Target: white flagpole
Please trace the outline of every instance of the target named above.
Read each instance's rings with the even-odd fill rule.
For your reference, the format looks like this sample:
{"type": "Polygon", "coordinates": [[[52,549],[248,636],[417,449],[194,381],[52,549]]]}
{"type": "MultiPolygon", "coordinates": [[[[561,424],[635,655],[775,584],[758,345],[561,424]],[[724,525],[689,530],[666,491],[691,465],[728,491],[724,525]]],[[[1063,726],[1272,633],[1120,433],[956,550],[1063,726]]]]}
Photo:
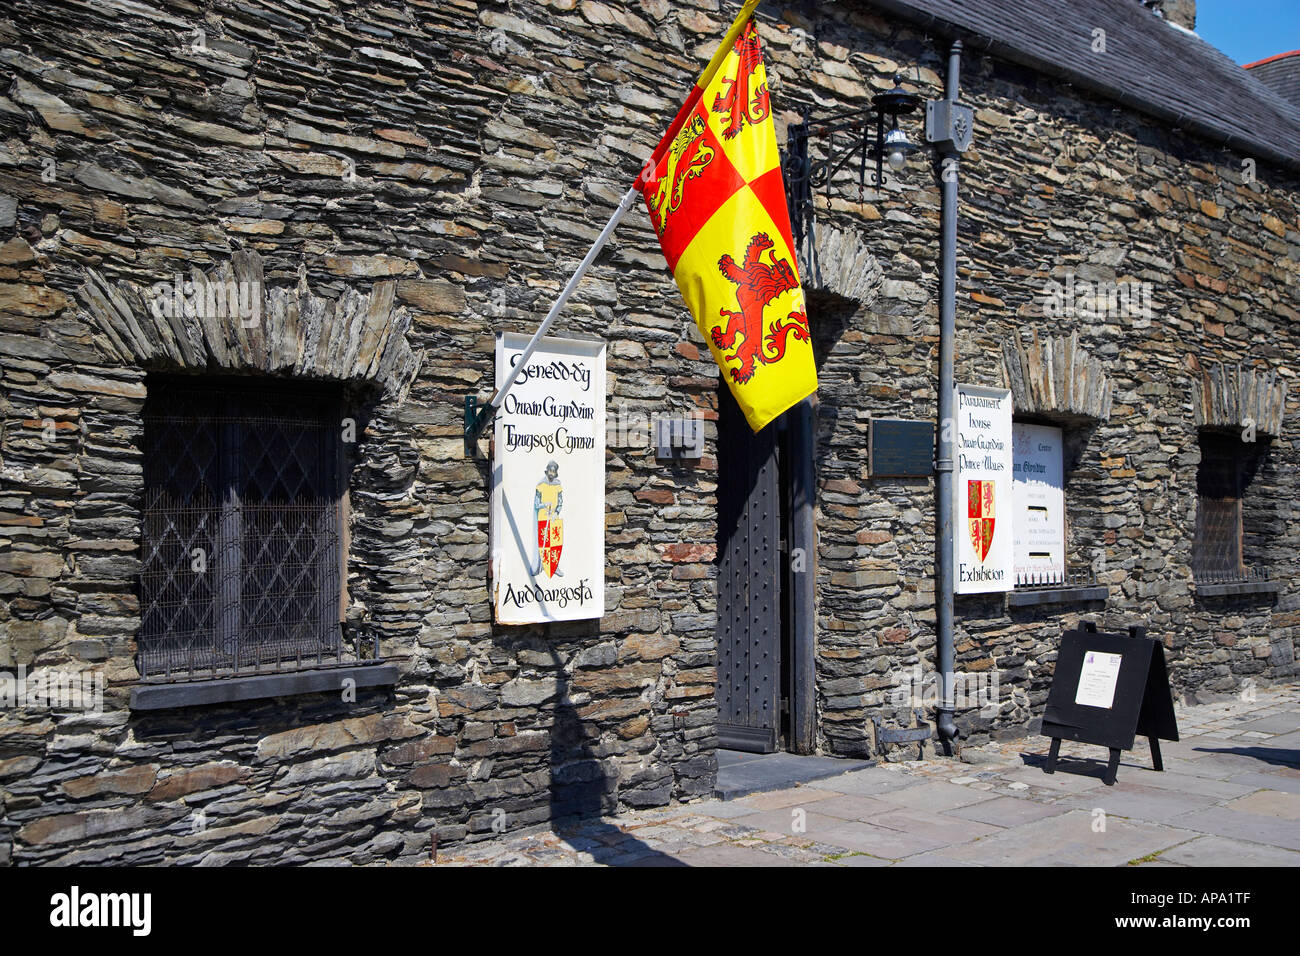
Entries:
{"type": "MultiPolygon", "coordinates": [[[[467,397],[466,420],[466,455],[471,454],[471,446],[487,423],[501,406],[505,397],[538,345],[617,226],[630,210],[639,192],[637,185],[641,180],[640,175],[623,199],[552,307],[546,318],[532,338],[505,381],[494,395],[489,404],[473,413],[473,397],[467,397]]],[[[745,0],[744,4],[728,30],[693,90],[697,93],[708,87],[721,65],[731,53],[736,39],[744,29],[760,0],[745,0]]],[[[686,113],[691,100],[689,96],[660,143],[661,147],[670,135],[676,136],[676,129],[686,113]]]]}
{"type": "Polygon", "coordinates": [[[626,194],[551,308],[546,318],[533,336],[507,378],[492,399],[490,405],[493,410],[499,409],[507,393],[538,346],[541,340],[569,299],[603,247],[607,244],[615,229],[630,210],[639,192],[634,185],[626,194]]]}

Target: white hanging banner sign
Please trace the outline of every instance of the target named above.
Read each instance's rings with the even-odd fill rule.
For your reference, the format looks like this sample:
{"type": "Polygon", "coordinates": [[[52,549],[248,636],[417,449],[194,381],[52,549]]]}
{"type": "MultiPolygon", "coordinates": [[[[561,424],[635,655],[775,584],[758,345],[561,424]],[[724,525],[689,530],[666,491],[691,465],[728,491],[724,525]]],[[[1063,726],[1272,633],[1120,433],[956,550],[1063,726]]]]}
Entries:
{"type": "Polygon", "coordinates": [[[1014,587],[1014,523],[1012,452],[1012,399],[1010,390],[958,384],[957,389],[956,466],[954,488],[954,562],[955,593],[1006,592],[1014,587]]]}
{"type": "MultiPolygon", "coordinates": [[[[543,337],[495,416],[491,525],[494,608],[497,623],[516,624],[597,618],[604,614],[605,444],[606,348],[605,342],[543,337]]],[[[531,336],[498,332],[496,350],[496,382],[499,389],[523,353],[531,336]]]]}
{"type": "Polygon", "coordinates": [[[1015,514],[1015,584],[1063,584],[1065,577],[1065,537],[1063,471],[1063,431],[1057,427],[1019,423],[1013,423],[1013,467],[1015,514]]]}

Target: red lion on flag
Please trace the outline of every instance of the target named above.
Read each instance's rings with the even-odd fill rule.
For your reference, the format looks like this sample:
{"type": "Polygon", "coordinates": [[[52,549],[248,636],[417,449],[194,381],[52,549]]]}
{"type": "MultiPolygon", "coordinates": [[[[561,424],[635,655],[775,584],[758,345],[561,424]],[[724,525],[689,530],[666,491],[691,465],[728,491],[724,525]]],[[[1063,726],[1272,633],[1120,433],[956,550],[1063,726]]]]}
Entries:
{"type": "Polygon", "coordinates": [[[750,85],[753,75],[762,64],[761,46],[755,25],[752,19],[736,40],[734,48],[740,60],[735,79],[723,78],[725,91],[716,95],[712,108],[713,112],[721,114],[730,113],[729,121],[723,132],[723,137],[728,140],[734,138],[742,129],[746,120],[752,124],[758,124],[768,117],[770,111],[769,94],[765,83],[761,84],[751,98],[750,85]]]}
{"type": "Polygon", "coordinates": [[[774,244],[766,233],[758,233],[750,240],[742,265],[738,265],[730,254],[723,254],[718,263],[721,273],[738,287],[736,291],[740,312],[720,308],[719,315],[727,320],[726,330],[715,326],[711,331],[712,340],[720,351],[733,348],[738,333],[743,339],[728,360],[741,363],[729,372],[735,382],[742,384],[754,377],[755,363],[772,364],[784,357],[788,337],[792,333],[797,340],[808,341],[809,335],[806,313],[791,312],[784,323],[779,319],[771,323],[766,340],[762,337],[764,309],[784,292],[799,288],[799,282],[787,260],[777,258],[773,252],[774,244]],[[769,253],[770,263],[762,261],[763,252],[769,253]]]}

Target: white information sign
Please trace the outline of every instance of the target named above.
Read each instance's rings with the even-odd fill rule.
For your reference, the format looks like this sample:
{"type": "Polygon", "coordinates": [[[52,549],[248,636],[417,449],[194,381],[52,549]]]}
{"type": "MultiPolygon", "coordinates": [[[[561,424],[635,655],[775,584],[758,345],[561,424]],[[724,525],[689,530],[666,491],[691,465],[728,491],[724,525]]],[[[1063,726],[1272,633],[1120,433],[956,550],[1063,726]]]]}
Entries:
{"type": "Polygon", "coordinates": [[[1060,428],[1031,424],[1013,423],[1013,473],[1015,529],[1015,584],[1059,584],[1065,581],[1065,535],[1063,475],[1063,434],[1060,428]]]}
{"type": "Polygon", "coordinates": [[[1089,651],[1085,655],[1076,692],[1075,704],[1109,709],[1112,705],[1122,659],[1122,655],[1118,654],[1089,651]]]}
{"type": "Polygon", "coordinates": [[[954,489],[955,593],[1005,592],[1014,588],[1014,518],[1012,476],[1012,399],[1010,390],[966,385],[957,385],[957,451],[954,489]]]}
{"type": "MultiPolygon", "coordinates": [[[[497,623],[514,624],[597,618],[604,614],[605,443],[606,343],[544,337],[506,397],[495,419],[491,527],[494,604],[497,623]]],[[[514,333],[498,333],[496,355],[496,381],[499,388],[521,356],[530,336],[514,333]]]]}

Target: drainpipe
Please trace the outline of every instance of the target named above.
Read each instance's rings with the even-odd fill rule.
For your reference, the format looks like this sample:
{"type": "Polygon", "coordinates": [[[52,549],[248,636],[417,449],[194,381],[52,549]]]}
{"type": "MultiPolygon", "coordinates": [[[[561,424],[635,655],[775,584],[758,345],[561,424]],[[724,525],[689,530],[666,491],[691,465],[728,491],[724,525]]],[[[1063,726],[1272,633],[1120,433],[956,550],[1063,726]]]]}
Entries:
{"type": "Polygon", "coordinates": [[[954,719],[953,680],[954,652],[954,517],[953,478],[956,431],[954,362],[956,257],[958,192],[958,154],[969,145],[972,119],[968,108],[957,105],[962,41],[956,40],[951,44],[946,82],[946,100],[927,102],[927,139],[936,145],[942,201],[941,212],[939,390],[939,434],[936,461],[936,612],[940,700],[936,710],[937,736],[947,754],[952,754],[952,742],[959,735],[954,719]]]}

